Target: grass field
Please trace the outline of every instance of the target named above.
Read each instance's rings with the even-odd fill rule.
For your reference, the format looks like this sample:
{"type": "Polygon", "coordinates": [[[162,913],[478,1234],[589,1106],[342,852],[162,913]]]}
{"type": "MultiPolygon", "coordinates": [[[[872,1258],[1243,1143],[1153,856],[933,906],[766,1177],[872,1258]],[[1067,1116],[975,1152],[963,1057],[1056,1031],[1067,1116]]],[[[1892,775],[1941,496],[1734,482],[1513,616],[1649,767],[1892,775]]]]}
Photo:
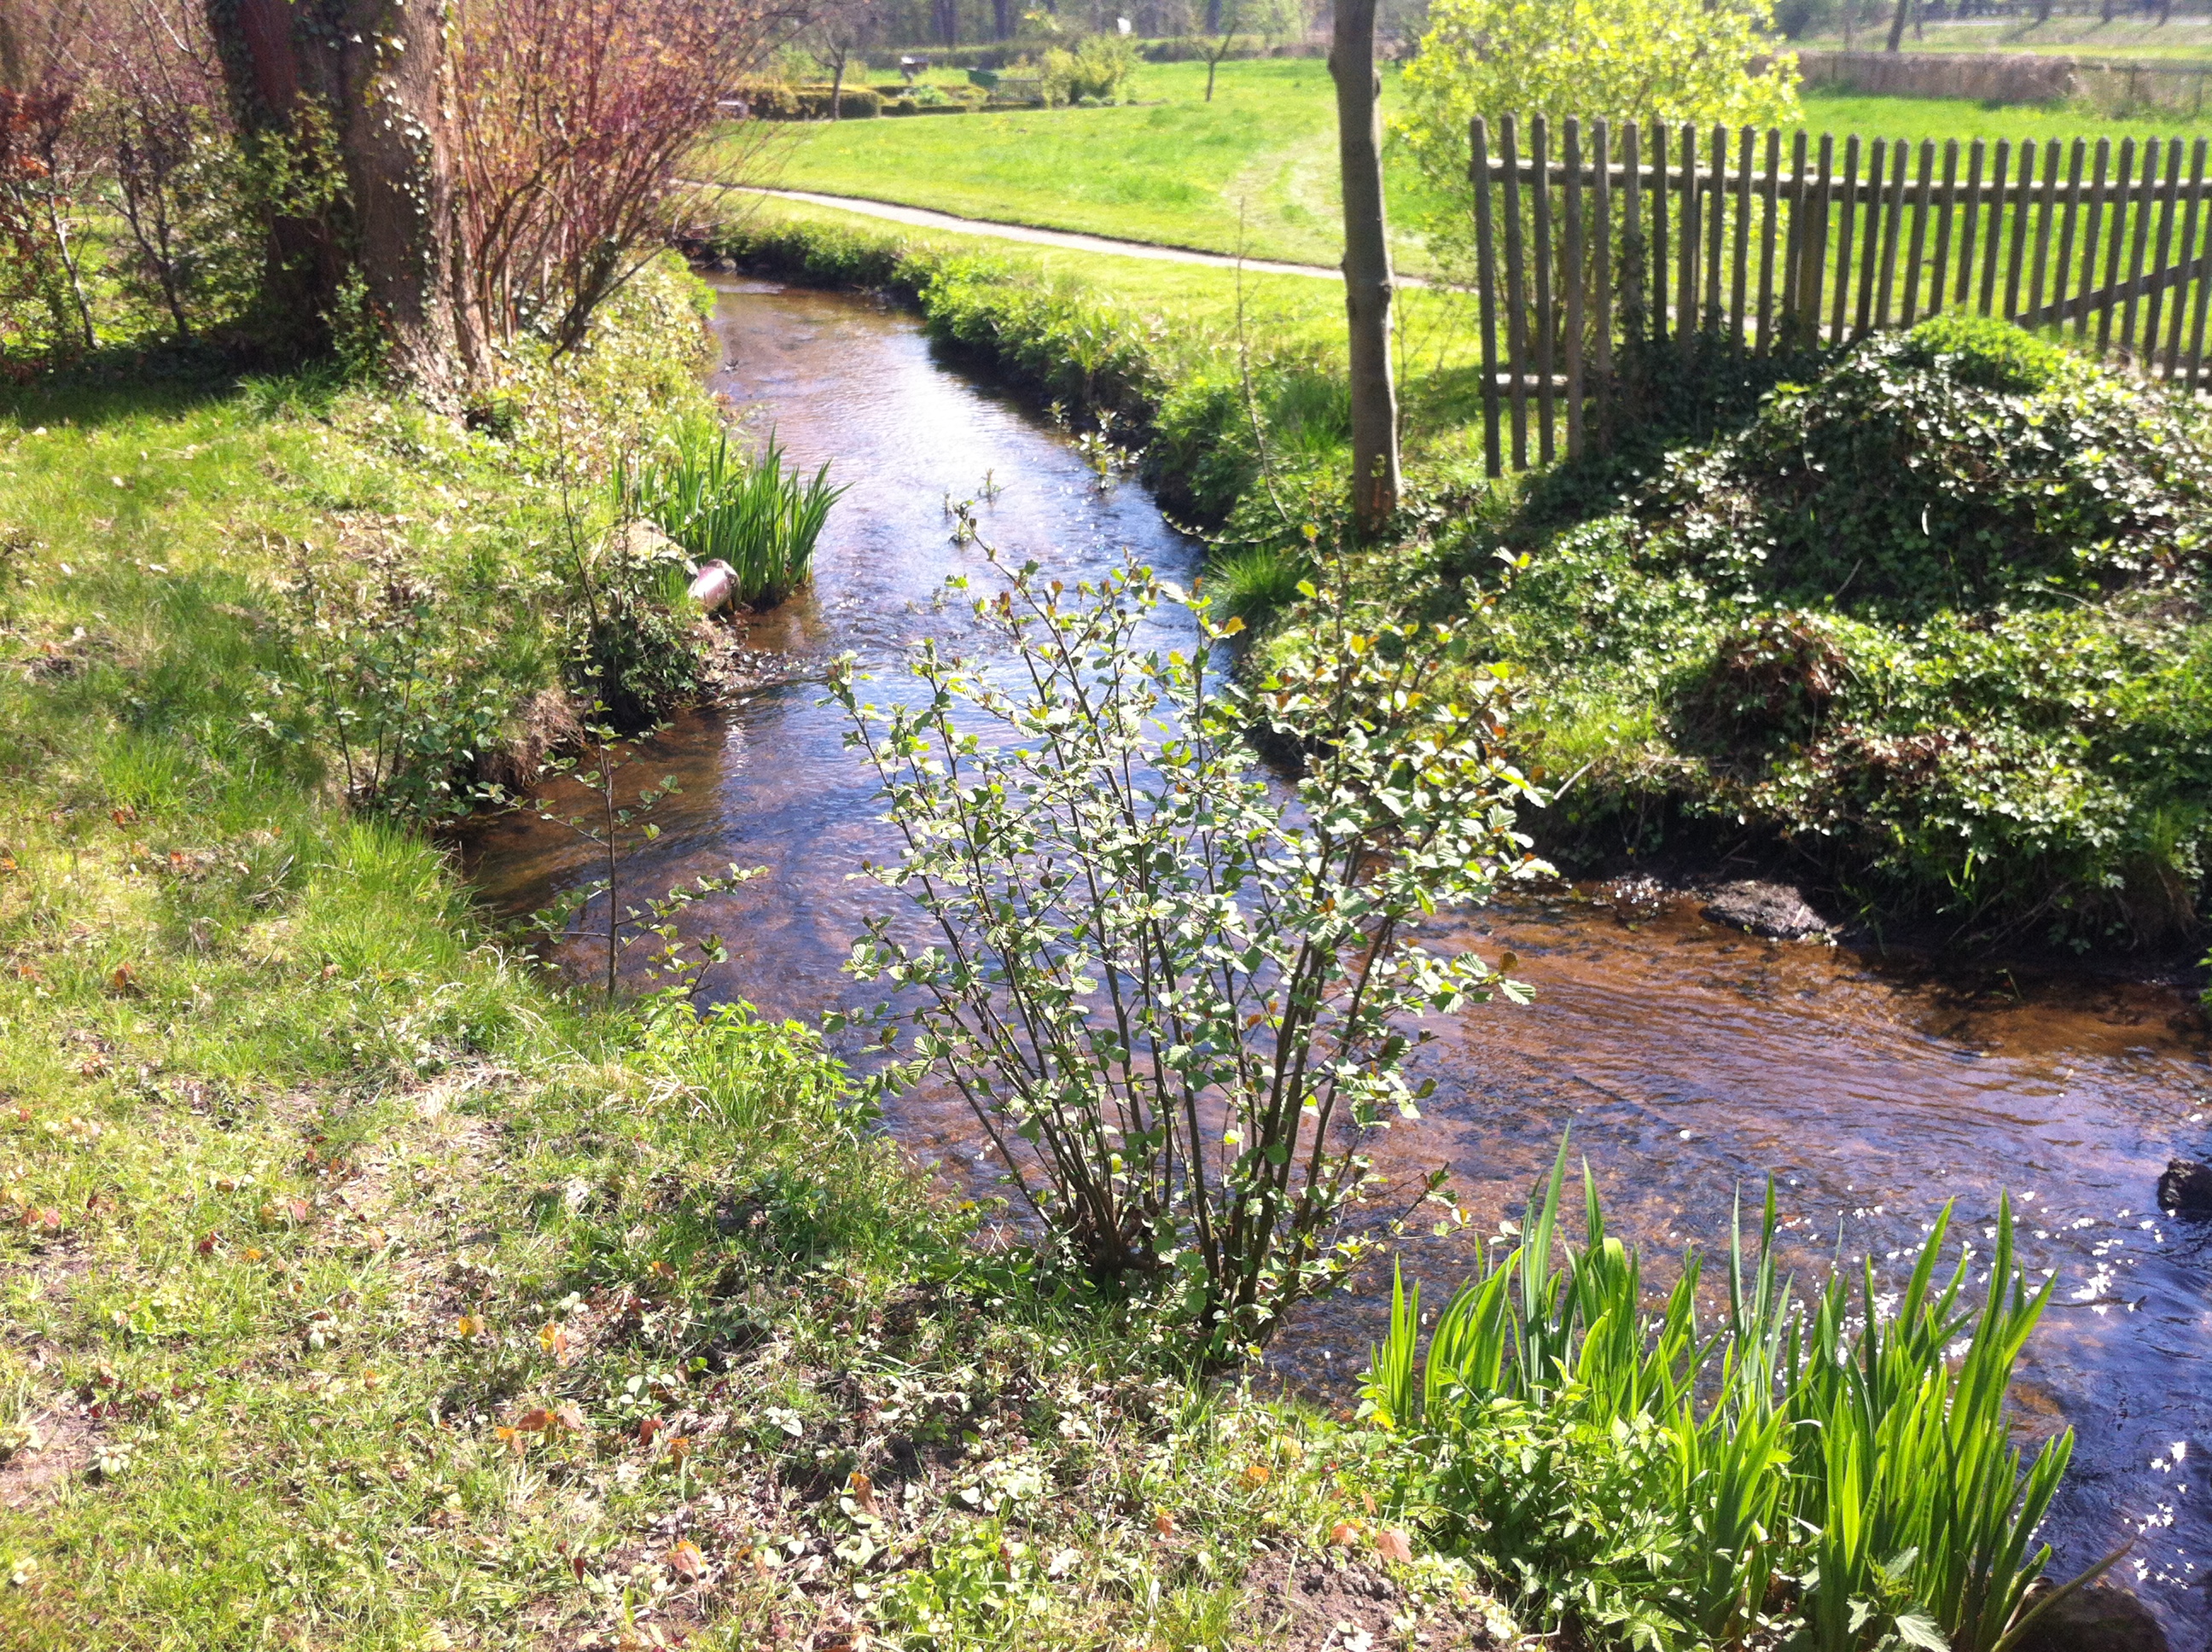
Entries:
{"type": "MultiPolygon", "coordinates": [[[[2212,19],[2177,16],[2163,25],[2140,19],[2116,19],[2109,24],[2090,15],[2054,16],[2039,25],[2030,19],[1996,19],[1928,23],[1917,39],[1908,32],[1903,50],[1944,52],[2023,52],[2099,58],[2201,60],[2212,64],[2212,19]]],[[[1838,29],[1793,43],[1807,48],[1881,51],[1886,41],[1887,17],[1880,25],[1860,27],[1850,42],[1838,29]]]]}
{"type": "MultiPolygon", "coordinates": [[[[1340,257],[1340,204],[1335,175],[1333,102],[1325,65],[1310,59],[1224,64],[1213,102],[1203,102],[1203,64],[1145,65],[1133,84],[1139,106],[818,124],[794,129],[775,181],[781,185],[929,208],[969,216],[1286,261],[1332,264],[1340,257]]],[[[2028,105],[1990,108],[1976,101],[1820,95],[1806,98],[1807,131],[1915,140],[2192,136],[2207,127],[2101,118],[2070,109],[2028,105]]],[[[1440,203],[1395,145],[1388,174],[1397,262],[1410,273],[1434,271],[1419,230],[1440,203]]],[[[1395,76],[1385,80],[1386,110],[1396,102],[1395,76]]]]}
{"type": "MultiPolygon", "coordinates": [[[[1297,262],[1334,264],[1340,255],[1340,206],[1335,170],[1334,111],[1325,66],[1310,59],[1224,64],[1212,103],[1203,101],[1204,64],[1145,65],[1132,85],[1140,106],[1016,112],[949,118],[821,124],[796,131],[779,181],[787,186],[885,199],[970,216],[1233,253],[1297,262]]],[[[1419,207],[1419,180],[1402,161],[1392,169],[1400,255],[1413,268],[1426,267],[1409,218],[1419,207]]],[[[1386,106],[1395,98],[1395,75],[1386,79],[1386,106]]]]}

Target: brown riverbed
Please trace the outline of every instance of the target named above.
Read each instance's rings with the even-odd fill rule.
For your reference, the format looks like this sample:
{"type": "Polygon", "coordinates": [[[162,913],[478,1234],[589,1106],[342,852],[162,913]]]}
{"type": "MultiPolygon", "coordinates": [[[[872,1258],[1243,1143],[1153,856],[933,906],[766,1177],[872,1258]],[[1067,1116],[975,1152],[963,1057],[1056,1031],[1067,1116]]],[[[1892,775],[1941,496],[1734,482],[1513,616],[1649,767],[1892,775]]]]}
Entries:
{"type": "MultiPolygon", "coordinates": [[[[2051,970],[1942,969],[1923,960],[1816,943],[1768,944],[1701,919],[1696,900],[1619,884],[1558,889],[1432,922],[1428,939],[1515,953],[1534,1004],[1485,1006],[1445,1025],[1419,1061],[1438,1087],[1424,1119],[1375,1143],[1376,1166],[1402,1187],[1444,1163],[1468,1198],[1473,1225],[1442,1238],[1420,1227],[1401,1246],[1407,1272],[1443,1291],[1470,1265],[1474,1238],[1517,1208],[1568,1128],[1601,1184],[1615,1230],[1658,1253],[1724,1244],[1738,1190],[1753,1208],[1771,1174],[1801,1278],[1836,1254],[1888,1264],[1913,1245],[1946,1200],[1978,1245],[2005,1188],[2018,1202],[2026,1265],[2058,1276],[2054,1307],[2031,1346],[2021,1395],[2023,1437],[2075,1427],[2075,1466],[2047,1530],[2063,1564],[2084,1564],[2140,1533],[2119,1575],[2153,1601],[2183,1648],[2204,1645],[2212,1614],[2201,1579],[2212,1522],[2197,1473],[2212,1443],[2212,1312],[2207,1233],[2160,1217],[2153,1188],[2169,1155],[2212,1150],[2212,1051],[2196,1007],[2179,989],[2051,970]]],[[[697,914],[731,949],[703,980],[704,994],[806,1019],[864,997],[839,969],[865,918],[889,899],[858,867],[890,851],[874,799],[818,686],[822,664],[847,649],[884,671],[921,635],[981,641],[946,576],[988,577],[978,548],[953,542],[945,501],[972,499],[986,537],[1069,578],[1099,573],[1129,549],[1178,580],[1194,573],[1198,552],[1129,482],[1101,489],[1066,437],[1035,412],[937,357],[912,321],[851,297],[727,282],[716,321],[729,365],[716,380],[808,466],[827,460],[852,490],[833,515],[809,593],[753,623],[748,642],[780,658],[791,679],[678,723],[654,744],[649,772],[676,774],[685,789],[656,815],[665,836],[626,872],[641,890],[736,862],[764,873],[697,914]]],[[[1387,1268],[1304,1315],[1273,1355],[1277,1371],[1316,1394],[1346,1397],[1380,1323],[1387,1268]]],[[[475,839],[471,863],[489,901],[523,913],[589,874],[578,844],[514,818],[475,839]]],[[[974,1127],[945,1097],[923,1093],[894,1108],[886,1126],[917,1155],[969,1185],[990,1181],[974,1127]]]]}

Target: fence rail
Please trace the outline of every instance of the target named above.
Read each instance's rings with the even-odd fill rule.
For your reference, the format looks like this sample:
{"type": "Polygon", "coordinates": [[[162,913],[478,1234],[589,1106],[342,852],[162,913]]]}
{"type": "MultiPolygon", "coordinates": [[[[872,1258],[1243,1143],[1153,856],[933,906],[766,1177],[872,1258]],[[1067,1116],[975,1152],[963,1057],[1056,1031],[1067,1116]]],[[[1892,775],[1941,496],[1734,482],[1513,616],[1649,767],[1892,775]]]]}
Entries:
{"type": "Polygon", "coordinates": [[[2004,318],[2027,329],[2063,331],[2106,353],[2143,374],[2196,389],[2208,387],[2202,360],[2212,276],[2208,140],[2183,140],[1910,141],[1792,135],[1785,168],[1781,131],[1565,120],[1556,146],[1542,116],[1521,125],[1511,116],[1472,123],[1474,204],[1487,464],[1492,475],[1538,463],[1608,440],[1624,346],[1677,343],[1685,357],[1717,347],[1757,357],[1813,351],[1951,310],[2004,318]]]}

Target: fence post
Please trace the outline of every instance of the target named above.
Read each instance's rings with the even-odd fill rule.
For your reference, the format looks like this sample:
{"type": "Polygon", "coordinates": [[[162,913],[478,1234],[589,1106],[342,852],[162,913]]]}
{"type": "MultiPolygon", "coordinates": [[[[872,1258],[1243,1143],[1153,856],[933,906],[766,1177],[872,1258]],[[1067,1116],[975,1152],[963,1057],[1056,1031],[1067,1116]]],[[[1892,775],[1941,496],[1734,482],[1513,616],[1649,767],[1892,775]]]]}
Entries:
{"type": "Polygon", "coordinates": [[[1498,373],[1490,166],[1487,150],[1486,120],[1478,115],[1471,123],[1471,174],[1474,187],[1474,212],[1477,244],[1477,282],[1483,380],[1486,472],[1492,479],[1503,475],[1498,424],[1498,373]]]}
{"type": "Polygon", "coordinates": [[[1970,313],[1973,298],[1972,276],[1978,222],[1980,210],[1981,181],[1984,153],[1984,141],[1977,137],[1971,146],[1965,207],[1960,220],[1960,240],[1959,270],[1954,303],[1970,313]]]}
{"type": "Polygon", "coordinates": [[[2155,366],[2165,288],[2163,278],[2170,266],[2168,262],[2172,248],[2177,193],[2183,153],[2181,140],[2175,138],[2169,141],[2165,162],[2166,173],[2160,203],[2157,249],[2154,268],[2162,280],[2148,295],[2147,316],[2141,355],[2142,370],[2148,375],[2155,366]]]}
{"type": "Polygon", "coordinates": [[[2029,295],[2027,313],[2032,315],[2040,309],[2053,218],[2056,213],[2061,147],[2058,139],[2048,140],[2045,152],[2043,188],[2039,206],[2034,253],[2030,274],[2029,295]]]}
{"type": "Polygon", "coordinates": [[[1564,254],[1567,287],[1565,344],[1566,355],[1568,452],[1571,459],[1580,459],[1584,446],[1583,398],[1583,391],[1584,263],[1583,258],[1582,167],[1579,121],[1569,116],[1564,125],[1565,195],[1564,254]]]}
{"type": "Polygon", "coordinates": [[[1957,204],[1957,167],[1959,149],[1957,138],[1947,139],[1943,156],[1941,212],[1937,219],[1936,244],[1929,287],[1929,315],[1942,313],[1949,288],[1948,273],[1954,222],[1957,204]]]}
{"type": "Polygon", "coordinates": [[[2065,319],[2063,306],[2070,289],[2084,295],[2088,289],[2086,283],[2075,284],[2075,235],[2087,149],[2086,140],[2077,137],[2073,143],[2069,155],[2066,196],[2061,222],[2058,254],[2053,274],[2052,309],[2057,325],[2063,328],[2065,319]]]}
{"type": "Polygon", "coordinates": [[[1549,138],[1547,118],[1540,112],[1531,118],[1530,161],[1534,187],[1532,217],[1534,245],[1532,271],[1536,330],[1534,352],[1539,416],[1538,448],[1540,462],[1548,464],[1554,456],[1555,398],[1553,383],[1553,345],[1557,330],[1553,289],[1553,243],[1552,226],[1549,138]]]}
{"type": "Polygon", "coordinates": [[[2007,267],[2003,319],[2010,320],[2019,314],[2019,297],[2028,222],[2031,216],[2035,143],[2029,139],[2020,145],[2016,172],[2016,189],[2009,193],[2018,198],[2009,201],[2012,210],[2010,243],[2007,267]]]}
{"type": "Polygon", "coordinates": [[[1595,334],[1598,443],[1601,448],[1609,446],[1612,410],[1613,254],[1610,219],[1611,203],[1609,125],[1602,118],[1593,124],[1592,152],[1595,168],[1593,195],[1595,243],[1590,261],[1595,286],[1595,334]]]}
{"type": "Polygon", "coordinates": [[[1706,227],[1701,331],[1717,334],[1725,324],[1723,282],[1723,245],[1727,219],[1726,171],[1728,156],[1728,137],[1726,126],[1717,124],[1713,130],[1707,186],[1709,218],[1706,227]]]}
{"type": "MultiPolygon", "coordinates": [[[[2106,268],[2102,284],[2108,293],[2118,288],[2124,247],[2131,220],[2129,216],[2134,178],[2135,139],[2131,137],[2123,137],[2116,176],[2112,219],[2106,258],[2106,268]]],[[[2099,311],[2098,349],[2100,353],[2108,349],[2116,304],[2108,301],[2099,311]]]]}
{"type": "Polygon", "coordinates": [[[2198,219],[2207,151],[2206,139],[2198,137],[2192,147],[2190,188],[2179,257],[2189,273],[2183,277],[2173,302],[2172,320],[2163,364],[2163,376],[2171,386],[2179,367],[2180,343],[2188,298],[2192,285],[2201,287],[2208,278],[2204,271],[2197,268],[2198,219]]]}
{"type": "Polygon", "coordinates": [[[1507,327],[1509,388],[1513,428],[1513,469],[1524,471],[1528,467],[1527,442],[1526,365],[1528,358],[1527,331],[1528,316],[1524,281],[1520,205],[1519,158],[1515,116],[1501,116],[1504,230],[1508,307],[1507,327]]]}
{"type": "Polygon", "coordinates": [[[1987,229],[1984,240],[1983,270],[1978,313],[1985,316],[1993,313],[1996,276],[2002,257],[2003,205],[2005,198],[2007,167],[2010,154],[2009,140],[1999,139],[1994,151],[1990,202],[1987,229]]]}
{"type": "Polygon", "coordinates": [[[2154,138],[2143,143],[2141,197],[2136,203],[2130,239],[2128,288],[2122,319],[2120,347],[2132,357],[2136,354],[2138,288],[2142,276],[2153,198],[2158,179],[2160,145],[2154,138]]]}
{"type": "Polygon", "coordinates": [[[1697,163],[1697,129],[1694,123],[1685,123],[1681,129],[1680,177],[1683,199],[1678,234],[1679,254],[1674,321],[1677,339],[1686,361],[1694,349],[1698,313],[1698,267],[1701,226],[1697,163]]]}
{"type": "Polygon", "coordinates": [[[1669,193],[1668,186],[1668,151],[1667,123],[1654,118],[1649,129],[1652,163],[1650,196],[1650,278],[1646,289],[1651,342],[1656,345],[1663,343],[1668,336],[1669,193]]]}
{"type": "Polygon", "coordinates": [[[1847,138],[1842,186],[1842,199],[1834,270],[1835,288],[1828,341],[1838,345],[1845,341],[1852,251],[1858,204],[1857,174],[1861,141],[1856,133],[1847,138]]]}
{"type": "MultiPolygon", "coordinates": [[[[1761,243],[1755,353],[1762,358],[1770,354],[1773,325],[1773,279],[1779,199],[1780,132],[1771,128],[1765,133],[1765,175],[1761,193],[1762,209],[1761,243]]],[[[1786,251],[1784,314],[1788,312],[1788,300],[1795,283],[1795,272],[1786,251]]],[[[1803,134],[1797,134],[1797,151],[1802,172],[1803,134]]],[[[1789,246],[1794,252],[1794,240],[1789,246]]]]}
{"type": "Polygon", "coordinates": [[[1883,195],[1889,149],[1888,141],[1876,137],[1871,147],[1865,191],[1868,211],[1862,232],[1853,339],[1863,337],[1872,328],[1876,262],[1880,255],[1884,215],[1883,195]]]}
{"type": "Polygon", "coordinates": [[[1623,213],[1623,242],[1620,252],[1622,307],[1622,339],[1629,352],[1620,368],[1623,376],[1641,372],[1642,339],[1646,329],[1642,175],[1639,127],[1632,119],[1624,124],[1621,151],[1626,195],[1623,213]]]}
{"type": "Polygon", "coordinates": [[[2087,210],[2085,220],[2080,286],[2083,301],[2077,303],[2073,319],[2073,331],[2077,341],[2086,337],[2090,307],[2085,300],[2097,287],[2098,258],[2112,149],[2110,137],[2099,137],[2094,153],[2087,210]]]}

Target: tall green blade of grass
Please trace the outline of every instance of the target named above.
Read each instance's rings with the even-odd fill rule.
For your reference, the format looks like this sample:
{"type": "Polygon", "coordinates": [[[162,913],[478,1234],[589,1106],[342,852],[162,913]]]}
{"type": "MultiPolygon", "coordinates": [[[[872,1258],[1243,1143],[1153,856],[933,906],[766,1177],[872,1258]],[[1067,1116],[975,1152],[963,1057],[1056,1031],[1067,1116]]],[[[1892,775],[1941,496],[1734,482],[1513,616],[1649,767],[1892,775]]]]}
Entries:
{"type": "Polygon", "coordinates": [[[804,581],[830,510],[845,490],[829,484],[827,463],[809,479],[795,466],[786,469],[783,451],[771,434],[761,455],[749,462],[732,450],[728,428],[717,422],[692,421],[678,427],[662,449],[633,469],[626,461],[617,466],[615,486],[623,511],[651,520],[700,562],[723,561],[734,573],[738,602],[753,607],[781,601],[804,581]]]}
{"type": "MultiPolygon", "coordinates": [[[[1369,1376],[1370,1408],[1412,1438],[1411,1465],[1478,1455],[1496,1401],[1534,1406],[1589,1449],[1639,1450],[1630,1441],[1657,1438],[1661,1473],[1642,1476],[1650,1509],[1622,1509],[1622,1524],[1655,1510],[1677,1534],[1652,1583],[1680,1604],[1700,1633],[1721,1643],[1765,1631],[1777,1598],[1813,1652],[1868,1652],[1878,1645],[2006,1652],[2025,1627],[2027,1590],[2051,1558],[2048,1546],[2030,1547],[2071,1455],[2071,1431],[2047,1443],[2025,1467],[2003,1412],[2012,1373],[2054,1285],[2031,1291],[2014,1260],[2010,1202],[2001,1204],[1986,1297],[1966,1305],[1966,1257],[1938,1278],[1953,1211],[1934,1223],[1893,1312],[1887,1315],[1870,1264],[1855,1282],[1838,1266],[1817,1294],[1802,1303],[1775,1267],[1775,1194],[1767,1188],[1756,1260],[1747,1264],[1739,1218],[1730,1239],[1728,1315],[1710,1338],[1697,1325],[1698,1257],[1690,1255],[1661,1313],[1644,1311],[1640,1255],[1607,1231],[1586,1163],[1584,1241],[1578,1248],[1559,1222],[1565,1147],[1529,1206],[1522,1243],[1493,1265],[1485,1254],[1441,1315],[1419,1376],[1419,1290],[1398,1280],[1390,1331],[1369,1376]]],[[[1452,1506],[1464,1529],[1480,1533],[1499,1511],[1452,1506]]],[[[1571,1599],[1574,1580],[1528,1575],[1527,1587],[1571,1599]]]]}

